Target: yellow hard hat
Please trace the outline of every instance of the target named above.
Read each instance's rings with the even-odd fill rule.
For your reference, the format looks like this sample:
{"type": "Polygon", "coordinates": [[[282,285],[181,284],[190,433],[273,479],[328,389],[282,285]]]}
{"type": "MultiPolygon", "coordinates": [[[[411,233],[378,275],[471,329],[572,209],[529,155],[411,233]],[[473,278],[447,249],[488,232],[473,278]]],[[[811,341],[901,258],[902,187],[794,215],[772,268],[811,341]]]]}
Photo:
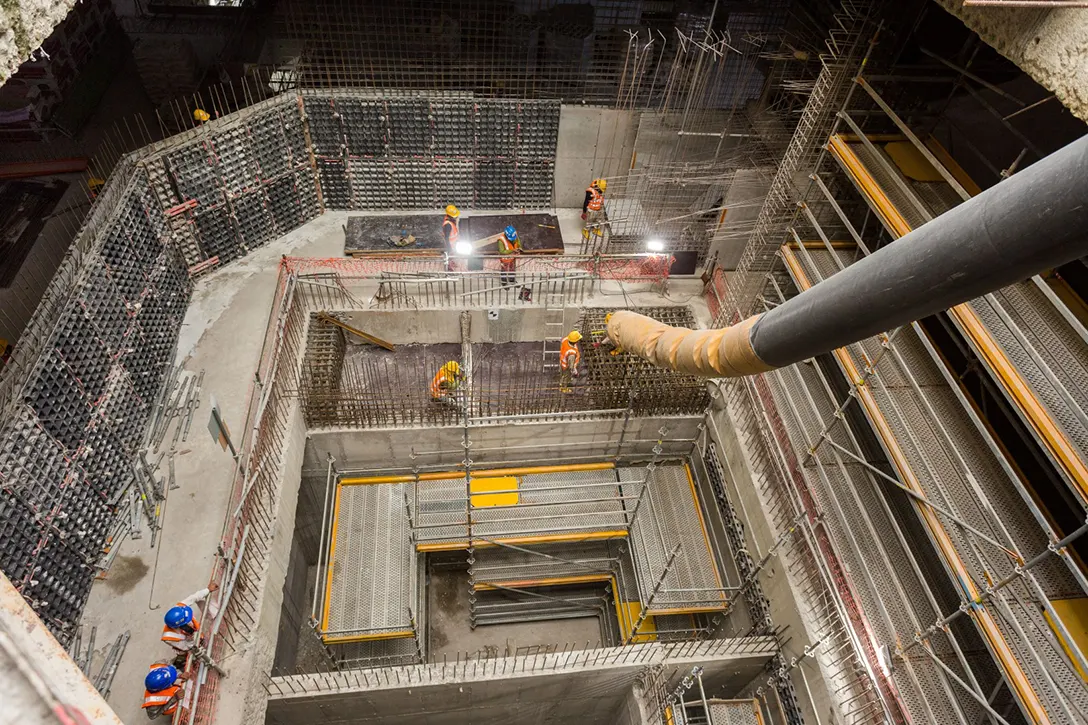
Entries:
{"type": "Polygon", "coordinates": [[[575,343],[579,342],[583,338],[580,332],[576,330],[570,332],[567,338],[570,342],[575,343]]]}
{"type": "Polygon", "coordinates": [[[594,184],[603,192],[607,189],[607,182],[604,178],[600,178],[593,181],[594,184]]]}
{"type": "Polygon", "coordinates": [[[210,120],[210,116],[207,112],[199,108],[193,111],[193,117],[196,121],[201,122],[205,122],[210,120]]]}
{"type": "Polygon", "coordinates": [[[455,218],[459,217],[459,212],[458,208],[454,205],[450,204],[445,209],[446,215],[455,218]]]}
{"type": "Polygon", "coordinates": [[[607,324],[610,320],[613,314],[614,313],[610,312],[606,314],[605,319],[605,323],[607,324]]]}
{"type": "Polygon", "coordinates": [[[460,374],[460,366],[458,362],[454,361],[448,361],[442,368],[449,374],[456,375],[460,374]]]}

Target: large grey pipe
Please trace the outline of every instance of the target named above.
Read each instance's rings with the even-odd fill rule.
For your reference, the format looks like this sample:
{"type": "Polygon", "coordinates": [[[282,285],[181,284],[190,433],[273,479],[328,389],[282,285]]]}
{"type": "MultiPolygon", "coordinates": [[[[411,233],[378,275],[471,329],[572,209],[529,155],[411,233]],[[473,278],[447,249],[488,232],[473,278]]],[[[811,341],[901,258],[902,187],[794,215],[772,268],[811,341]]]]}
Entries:
{"type": "Polygon", "coordinates": [[[620,346],[661,366],[707,376],[736,376],[764,371],[801,361],[952,307],[1088,254],[1088,139],[1087,135],[931,221],[772,310],[725,330],[697,331],[668,327],[631,312],[616,312],[608,323],[609,336],[620,346]]]}

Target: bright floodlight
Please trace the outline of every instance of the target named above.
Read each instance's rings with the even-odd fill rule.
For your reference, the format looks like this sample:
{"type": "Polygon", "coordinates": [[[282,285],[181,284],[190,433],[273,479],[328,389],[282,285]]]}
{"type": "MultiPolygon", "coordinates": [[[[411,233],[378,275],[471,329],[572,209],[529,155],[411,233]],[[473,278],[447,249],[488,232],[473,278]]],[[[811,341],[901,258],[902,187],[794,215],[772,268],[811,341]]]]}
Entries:
{"type": "Polygon", "coordinates": [[[664,244],[661,240],[657,239],[652,239],[646,242],[646,247],[649,251],[654,252],[662,252],[664,249],[664,244]]]}
{"type": "Polygon", "coordinates": [[[458,241],[455,246],[455,251],[458,255],[467,256],[471,255],[473,253],[474,249],[473,245],[466,241],[458,241]]]}

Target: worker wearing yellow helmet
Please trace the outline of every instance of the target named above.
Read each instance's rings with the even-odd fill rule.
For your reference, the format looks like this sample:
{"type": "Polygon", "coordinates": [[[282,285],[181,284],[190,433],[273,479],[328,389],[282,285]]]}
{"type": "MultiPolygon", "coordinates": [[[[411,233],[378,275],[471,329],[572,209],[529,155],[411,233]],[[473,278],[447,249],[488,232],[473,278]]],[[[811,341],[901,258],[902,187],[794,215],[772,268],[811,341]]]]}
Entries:
{"type": "Polygon", "coordinates": [[[584,222],[582,231],[583,241],[589,241],[591,232],[598,238],[603,236],[603,223],[605,219],[604,208],[604,193],[607,187],[607,181],[601,177],[592,181],[586,191],[581,218],[584,222]]]}
{"type": "Polygon", "coordinates": [[[433,378],[430,388],[431,398],[435,401],[456,404],[456,392],[460,386],[463,376],[460,365],[457,361],[449,361],[442,366],[433,378]]]}
{"type": "Polygon", "coordinates": [[[572,377],[579,377],[578,365],[581,359],[581,352],[578,344],[583,337],[579,331],[573,330],[561,341],[560,352],[560,388],[562,392],[567,393],[572,392],[572,377]]]}
{"type": "Polygon", "coordinates": [[[210,120],[210,115],[202,109],[198,108],[193,111],[193,117],[196,122],[201,123],[208,122],[206,121],[210,120]]]}
{"type": "MultiPolygon", "coordinates": [[[[448,258],[452,258],[456,252],[456,247],[459,240],[459,221],[460,211],[454,204],[448,204],[445,209],[445,215],[442,222],[442,233],[445,241],[448,258]]],[[[454,267],[453,263],[448,261],[447,266],[447,271],[453,271],[454,267]]]]}
{"type": "MultiPolygon", "coordinates": [[[[611,348],[609,355],[616,356],[624,351],[610,338],[606,329],[599,331],[594,331],[594,334],[602,334],[603,336],[592,344],[595,349],[600,347],[611,348]]],[[[614,314],[610,312],[605,315],[605,325],[607,325],[614,314]]]]}

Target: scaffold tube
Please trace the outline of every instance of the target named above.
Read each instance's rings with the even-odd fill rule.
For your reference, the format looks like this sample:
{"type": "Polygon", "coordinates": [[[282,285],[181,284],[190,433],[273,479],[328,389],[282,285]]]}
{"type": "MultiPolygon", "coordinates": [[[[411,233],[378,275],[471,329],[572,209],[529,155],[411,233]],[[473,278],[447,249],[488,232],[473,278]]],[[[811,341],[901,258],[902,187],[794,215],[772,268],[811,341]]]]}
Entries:
{"type": "Polygon", "coordinates": [[[629,311],[615,311],[607,326],[609,338],[623,350],[637,355],[658,366],[707,377],[738,377],[786,366],[920,319],[1074,260],[1088,253],[1088,142],[1086,135],[774,308],[727,328],[703,331],[672,327],[629,311]]]}

